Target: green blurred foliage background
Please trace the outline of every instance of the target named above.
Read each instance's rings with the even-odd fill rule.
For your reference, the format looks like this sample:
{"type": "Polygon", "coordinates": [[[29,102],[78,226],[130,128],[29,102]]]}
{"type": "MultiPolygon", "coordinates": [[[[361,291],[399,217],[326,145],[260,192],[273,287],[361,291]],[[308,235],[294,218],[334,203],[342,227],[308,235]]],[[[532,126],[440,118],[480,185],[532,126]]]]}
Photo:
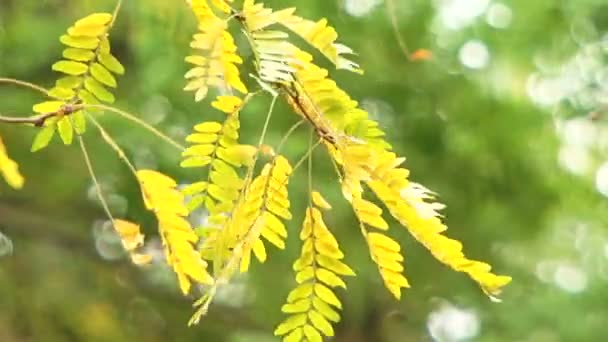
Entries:
{"type": "MultiPolygon", "coordinates": [[[[450,236],[462,241],[469,256],[491,262],[499,273],[514,276],[499,304],[489,301],[469,279],[438,264],[399,227],[392,230],[405,247],[407,275],[413,287],[396,303],[383,287],[329,166],[318,160],[314,181],[336,207],[327,218],[358,276],[348,282],[348,292],[342,294],[346,308],[334,341],[604,341],[608,335],[608,134],[608,3],[604,0],[499,0],[394,0],[392,13],[410,50],[425,48],[434,52],[431,61],[410,62],[399,47],[383,0],[328,0],[266,2],[274,7],[297,6],[301,15],[311,18],[327,17],[341,34],[341,41],[359,53],[357,59],[367,73],[363,77],[338,71],[333,75],[383,126],[398,153],[407,156],[413,179],[442,194],[450,236]]],[[[191,301],[179,295],[173,274],[160,262],[142,269],[130,264],[107,224],[77,146],[66,148],[56,141],[43,153],[28,153],[35,128],[0,126],[0,133],[27,179],[26,189],[17,193],[0,183],[0,341],[273,341],[272,328],[281,318],[280,307],[294,281],[290,269],[300,249],[296,232],[303,212],[305,181],[292,181],[293,206],[298,213],[289,226],[292,232],[287,252],[272,251],[266,265],[256,265],[248,276],[238,278],[221,292],[210,313],[198,327],[186,328],[191,301]]],[[[194,124],[217,116],[207,103],[197,104],[182,90],[187,65],[183,62],[195,24],[184,1],[127,0],[112,34],[113,49],[128,71],[119,81],[118,106],[135,112],[176,139],[183,139],[194,124]]],[[[96,11],[112,11],[113,0],[1,0],[0,5],[0,77],[15,77],[50,87],[56,77],[49,66],[61,56],[59,37],[74,20],[96,11]]],[[[116,215],[144,223],[149,249],[161,261],[153,220],[143,209],[134,179],[92,129],[86,136],[96,169],[116,215]]],[[[142,130],[107,113],[100,119],[140,168],[155,168],[187,182],[196,179],[196,174],[179,169],[176,152],[142,130]]],[[[0,112],[5,115],[28,115],[39,94],[4,85],[0,89],[0,112]]],[[[270,98],[256,99],[243,115],[244,140],[255,142],[270,98]]],[[[271,126],[270,143],[297,120],[284,104],[279,104],[271,126]]],[[[308,133],[301,131],[290,140],[286,153],[295,158],[307,148],[308,133]]]]}

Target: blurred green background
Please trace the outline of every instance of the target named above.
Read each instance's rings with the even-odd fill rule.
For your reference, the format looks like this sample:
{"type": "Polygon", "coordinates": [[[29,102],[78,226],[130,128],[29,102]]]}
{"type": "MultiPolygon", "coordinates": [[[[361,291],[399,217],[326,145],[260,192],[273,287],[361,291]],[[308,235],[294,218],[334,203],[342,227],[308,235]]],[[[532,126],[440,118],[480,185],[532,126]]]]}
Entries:
{"type": "MultiPolygon", "coordinates": [[[[346,307],[334,341],[605,341],[608,336],[608,4],[605,0],[434,0],[394,0],[392,13],[411,52],[421,47],[433,51],[432,60],[409,62],[398,44],[383,0],[331,0],[277,1],[265,2],[272,7],[298,6],[300,14],[313,19],[326,16],[341,33],[341,41],[355,50],[366,76],[335,71],[334,76],[382,125],[398,153],[407,156],[413,179],[440,193],[445,204],[449,235],[462,241],[469,256],[490,262],[499,273],[514,276],[499,304],[491,302],[465,275],[455,273],[438,264],[399,227],[392,230],[406,250],[406,273],[413,287],[396,303],[383,287],[349,209],[344,203],[329,166],[318,160],[314,181],[336,208],[327,217],[358,277],[348,280],[349,291],[340,293],[346,307]]],[[[27,179],[25,190],[16,193],[0,181],[0,341],[275,341],[271,330],[283,317],[279,309],[294,282],[290,267],[300,250],[297,235],[304,205],[304,174],[298,173],[291,186],[295,213],[287,252],[271,251],[269,261],[223,289],[211,311],[199,326],[187,328],[191,300],[179,295],[174,274],[160,263],[142,269],[129,264],[99,205],[77,145],[67,148],[56,141],[42,153],[28,153],[35,128],[0,126],[0,133],[27,179]]],[[[119,80],[118,107],[132,111],[177,139],[183,139],[194,123],[219,117],[206,103],[195,104],[191,95],[181,91],[187,66],[183,61],[195,23],[184,1],[127,0],[112,35],[113,49],[127,68],[127,75],[119,80]]],[[[112,11],[113,0],[0,0],[0,77],[12,77],[50,86],[57,76],[49,68],[63,50],[57,38],[77,19],[95,11],[112,11]]],[[[153,219],[143,209],[137,187],[128,171],[91,128],[86,137],[94,163],[115,215],[144,223],[148,250],[161,260],[153,219]]],[[[196,179],[196,174],[179,169],[176,152],[142,130],[107,113],[100,119],[139,168],[155,168],[187,182],[196,179]]],[[[40,96],[27,90],[0,86],[0,112],[6,115],[27,115],[40,96]]],[[[269,98],[256,99],[242,116],[244,141],[255,142],[260,131],[260,120],[268,108],[269,98]]],[[[282,102],[275,113],[268,142],[276,142],[296,118],[282,102]]],[[[308,134],[302,130],[291,139],[285,153],[295,158],[306,149],[308,134]]]]}

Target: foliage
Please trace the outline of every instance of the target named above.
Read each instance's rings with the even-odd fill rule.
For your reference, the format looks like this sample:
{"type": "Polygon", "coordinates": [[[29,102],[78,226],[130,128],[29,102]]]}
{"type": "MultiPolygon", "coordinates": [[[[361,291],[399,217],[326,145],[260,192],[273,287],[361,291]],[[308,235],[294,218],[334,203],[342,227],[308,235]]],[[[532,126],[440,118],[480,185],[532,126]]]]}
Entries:
{"type": "MultiPolygon", "coordinates": [[[[423,186],[409,180],[409,171],[401,165],[405,160],[394,153],[378,123],[330,78],[330,72],[315,64],[313,56],[290,40],[290,33],[300,37],[338,69],[361,73],[359,66],[346,58],[353,50],[337,42],[337,33],[324,19],[314,22],[295,15],[295,8],[277,11],[247,0],[239,10],[224,1],[191,0],[190,4],[200,26],[190,46],[196,51],[185,59],[192,67],[186,74],[187,84],[184,89],[195,92],[195,101],[203,101],[212,89],[219,93],[212,106],[225,114],[224,120],[198,123],[186,140],[191,146],[182,150],[182,167],[205,171],[199,178],[182,188],[171,178],[156,171],[134,169],[121,149],[103,129],[98,127],[103,137],[136,174],[146,208],[153,211],[158,221],[167,264],[176,272],[182,293],[203,292],[191,322],[196,323],[207,310],[219,287],[229,282],[235,275],[249,271],[252,253],[261,264],[268,259],[265,242],[284,250],[288,233],[284,222],[293,218],[287,186],[296,169],[312,158],[318,146],[323,147],[337,174],[344,197],[351,205],[370,254],[386,287],[395,298],[400,299],[402,289],[410,286],[403,272],[404,258],[400,244],[388,235],[389,225],[383,215],[385,210],[440,262],[455,270],[468,274],[493,300],[512,278],[492,273],[490,265],[466,257],[459,242],[442,234],[447,228],[438,211],[444,207],[435,201],[435,195],[423,186]],[[283,99],[317,139],[300,159],[290,160],[282,152],[283,143],[299,125],[285,133],[284,141],[272,148],[264,142],[276,100],[283,99]],[[265,119],[259,142],[256,146],[239,143],[240,113],[254,97],[266,92],[272,96],[272,105],[265,119]],[[253,53],[255,81],[246,86],[239,69],[245,58],[239,55],[229,25],[241,27],[253,53]],[[205,225],[194,228],[187,218],[202,207],[210,215],[205,225]],[[213,273],[207,270],[207,263],[213,264],[213,273]]],[[[95,13],[76,22],[60,40],[69,47],[64,51],[64,60],[53,65],[52,69],[65,74],[47,94],[52,99],[34,106],[34,111],[45,118],[32,147],[33,152],[48,146],[56,130],[66,145],[71,144],[75,133],[81,144],[87,118],[97,126],[95,117],[99,110],[119,112],[100,103],[113,104],[115,97],[106,87],[116,87],[115,75],[124,74],[124,68],[110,52],[108,33],[115,17],[107,13],[95,13]]],[[[338,241],[325,225],[321,212],[331,207],[318,192],[309,191],[310,203],[306,210],[300,237],[303,242],[301,255],[294,265],[297,285],[281,310],[291,316],[277,327],[275,334],[284,335],[286,340],[321,340],[321,335],[334,336],[332,323],[341,320],[337,310],[343,307],[333,288],[347,287],[341,276],[354,276],[353,270],[342,261],[345,256],[338,241]]],[[[138,226],[127,221],[112,219],[113,225],[135,264],[146,264],[151,257],[138,253],[144,239],[138,226]]]]}

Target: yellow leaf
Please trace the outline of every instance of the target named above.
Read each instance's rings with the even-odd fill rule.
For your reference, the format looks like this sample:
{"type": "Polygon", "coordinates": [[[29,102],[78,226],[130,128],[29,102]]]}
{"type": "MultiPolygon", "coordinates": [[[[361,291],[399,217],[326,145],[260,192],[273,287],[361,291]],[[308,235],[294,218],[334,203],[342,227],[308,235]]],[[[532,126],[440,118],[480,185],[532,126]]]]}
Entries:
{"type": "Polygon", "coordinates": [[[197,131],[203,133],[217,133],[221,131],[222,130],[222,126],[219,122],[215,122],[211,121],[209,122],[204,122],[200,124],[198,124],[193,128],[197,131]]]}
{"type": "Polygon", "coordinates": [[[225,113],[230,114],[235,112],[241,105],[243,101],[239,97],[233,96],[218,96],[216,100],[212,102],[212,106],[217,109],[225,113]]]}
{"type": "Polygon", "coordinates": [[[61,138],[65,145],[69,145],[72,143],[73,139],[73,130],[71,122],[69,117],[65,116],[60,119],[59,120],[57,124],[57,129],[61,138]]]}
{"type": "Polygon", "coordinates": [[[119,75],[123,75],[125,73],[125,69],[124,67],[112,54],[108,53],[100,53],[98,57],[99,62],[105,67],[112,72],[119,75]]]}
{"type": "Polygon", "coordinates": [[[290,333],[283,339],[283,342],[299,342],[302,340],[303,334],[303,329],[300,327],[299,327],[295,329],[290,333]]]}
{"type": "Polygon", "coordinates": [[[355,274],[353,270],[345,264],[338,260],[329,258],[329,257],[322,255],[318,255],[316,259],[320,265],[329,270],[341,275],[354,276],[355,274]]]}
{"type": "Polygon", "coordinates": [[[87,26],[91,25],[104,26],[110,23],[112,19],[112,15],[108,13],[94,13],[92,14],[87,16],[77,21],[74,25],[75,26],[87,26]]]}
{"type": "Polygon", "coordinates": [[[207,271],[207,264],[201,257],[200,253],[196,251],[195,246],[199,239],[190,224],[185,218],[189,213],[184,204],[184,197],[176,188],[177,184],[173,179],[156,171],[148,170],[141,170],[136,173],[141,185],[145,203],[147,208],[154,211],[159,222],[159,230],[165,251],[167,262],[173,269],[177,275],[181,290],[185,295],[190,291],[192,281],[208,285],[213,284],[214,280],[207,271]]]}
{"type": "Polygon", "coordinates": [[[95,57],[95,53],[92,51],[84,49],[74,48],[68,48],[63,51],[63,57],[69,60],[71,60],[81,62],[86,62],[90,61],[95,57]]]}
{"type": "Polygon", "coordinates": [[[298,286],[289,293],[287,300],[287,302],[293,302],[299,299],[306,298],[310,296],[313,292],[313,284],[311,283],[307,283],[298,286]]]}
{"type": "Polygon", "coordinates": [[[187,136],[186,141],[191,143],[202,144],[209,144],[214,143],[218,140],[218,135],[213,133],[212,134],[208,133],[194,133],[187,136]]]}
{"type": "Polygon", "coordinates": [[[40,114],[53,113],[58,112],[62,107],[65,103],[62,101],[46,101],[48,102],[44,102],[34,105],[33,107],[33,111],[40,114]]]}
{"type": "Polygon", "coordinates": [[[78,62],[72,61],[64,61],[66,60],[57,62],[52,66],[52,70],[64,73],[73,76],[78,76],[83,74],[87,72],[88,68],[86,64],[78,62]]]}
{"type": "Polygon", "coordinates": [[[107,28],[103,25],[93,24],[82,24],[73,26],[68,29],[68,35],[76,37],[98,37],[106,33],[107,28]]]}
{"type": "Polygon", "coordinates": [[[202,157],[196,156],[198,157],[192,157],[184,160],[179,164],[182,168],[203,167],[210,164],[212,160],[211,158],[207,156],[202,157]]]}
{"type": "Polygon", "coordinates": [[[341,303],[332,290],[330,290],[327,286],[317,283],[318,284],[314,284],[314,292],[321,300],[338,308],[339,309],[343,308],[342,307],[341,303]]]}
{"type": "Polygon", "coordinates": [[[56,86],[62,88],[73,89],[81,85],[82,81],[82,77],[68,76],[64,76],[66,77],[59,78],[56,82],[56,86]]]}
{"type": "Polygon", "coordinates": [[[344,281],[334,273],[329,271],[326,269],[322,268],[318,268],[315,272],[316,273],[316,277],[328,286],[331,287],[339,287],[346,288],[346,285],[344,281]]]}
{"type": "Polygon", "coordinates": [[[303,283],[311,279],[315,276],[315,270],[313,266],[308,266],[303,269],[296,274],[296,282],[299,284],[303,283]]]}
{"type": "Polygon", "coordinates": [[[153,258],[150,254],[135,253],[131,253],[131,260],[135,265],[140,266],[147,265],[151,263],[153,258]]]}
{"type": "Polygon", "coordinates": [[[114,220],[114,227],[116,231],[121,239],[123,247],[130,252],[143,245],[144,239],[144,235],[140,233],[140,227],[132,222],[116,219],[118,220],[114,220]]]}
{"type": "Polygon", "coordinates": [[[339,322],[340,320],[340,316],[338,312],[334,310],[331,306],[319,298],[318,297],[314,297],[312,303],[313,303],[313,307],[320,313],[329,320],[335,322],[339,322]]]}
{"type": "Polygon", "coordinates": [[[265,262],[267,257],[265,248],[263,243],[262,240],[258,239],[254,242],[253,246],[253,250],[254,254],[261,264],[265,262]]]}
{"type": "Polygon", "coordinates": [[[181,191],[184,195],[191,196],[204,192],[207,188],[209,183],[201,181],[203,182],[197,182],[189,185],[183,188],[181,191]]]}
{"type": "Polygon", "coordinates": [[[290,303],[286,304],[281,307],[281,311],[285,313],[300,313],[305,312],[309,310],[311,306],[311,300],[309,299],[301,299],[290,303]]]}
{"type": "Polygon", "coordinates": [[[308,313],[308,316],[313,325],[326,336],[329,337],[334,336],[334,332],[333,328],[329,322],[322,315],[317,312],[313,310],[308,313]]]}
{"type": "Polygon", "coordinates": [[[377,233],[372,232],[367,235],[369,240],[372,245],[378,246],[390,251],[396,252],[400,252],[401,248],[399,244],[394,240],[390,238],[383,234],[377,233]]]}
{"type": "Polygon", "coordinates": [[[291,316],[278,326],[276,330],[274,331],[274,335],[277,336],[283,335],[293,330],[306,324],[307,320],[307,315],[303,313],[304,314],[299,314],[291,316]]]}
{"type": "Polygon", "coordinates": [[[303,327],[304,336],[305,335],[308,341],[313,342],[322,342],[322,337],[320,333],[312,326],[308,324],[303,327]]]}
{"type": "Polygon", "coordinates": [[[55,133],[56,129],[56,123],[57,121],[56,118],[53,120],[46,120],[49,124],[44,127],[37,133],[31,148],[31,152],[36,152],[47,147],[52,139],[55,133]]]}
{"type": "Polygon", "coordinates": [[[328,210],[332,208],[330,204],[326,201],[320,193],[316,191],[312,191],[312,198],[313,204],[320,208],[328,210]]]}
{"type": "Polygon", "coordinates": [[[104,102],[111,104],[115,102],[115,98],[113,94],[108,91],[104,86],[93,78],[85,78],[84,84],[86,89],[98,99],[104,102]]]}
{"type": "Polygon", "coordinates": [[[98,81],[112,88],[116,88],[117,84],[116,80],[112,74],[102,65],[98,63],[93,63],[90,67],[90,74],[98,81]]]}
{"type": "Polygon", "coordinates": [[[16,162],[9,158],[6,148],[3,143],[0,137],[0,173],[11,187],[15,189],[21,189],[24,184],[24,177],[20,174],[18,166],[16,162]]]}
{"type": "Polygon", "coordinates": [[[201,145],[195,145],[188,148],[182,152],[182,156],[184,157],[191,156],[208,156],[215,152],[216,150],[216,146],[211,144],[205,144],[201,145]]]}
{"type": "Polygon", "coordinates": [[[252,164],[254,157],[257,152],[257,148],[253,146],[249,145],[238,145],[227,148],[222,148],[218,149],[217,153],[220,158],[225,161],[237,167],[248,166],[252,164]]]}
{"type": "Polygon", "coordinates": [[[100,41],[97,37],[75,37],[68,35],[62,35],[59,40],[65,45],[70,47],[91,50],[96,50],[100,43],[100,41]]]}
{"type": "Polygon", "coordinates": [[[76,94],[74,90],[66,88],[58,87],[54,87],[48,91],[48,96],[56,98],[63,100],[68,101],[74,98],[76,94]]]}

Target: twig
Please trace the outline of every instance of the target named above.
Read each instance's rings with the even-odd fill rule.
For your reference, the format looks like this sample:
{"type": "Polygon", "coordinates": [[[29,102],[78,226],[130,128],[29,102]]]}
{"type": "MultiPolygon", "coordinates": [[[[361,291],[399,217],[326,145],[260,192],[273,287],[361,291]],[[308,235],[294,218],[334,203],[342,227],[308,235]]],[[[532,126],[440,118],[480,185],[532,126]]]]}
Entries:
{"type": "Polygon", "coordinates": [[[301,119],[290,128],[283,137],[279,144],[277,148],[278,153],[280,153],[282,149],[282,148],[287,141],[288,139],[295,130],[305,122],[305,119],[301,119]]]}
{"type": "Polygon", "coordinates": [[[110,26],[111,28],[114,24],[116,20],[116,18],[122,7],[123,0],[118,0],[112,15],[112,20],[110,24],[110,26]]]}
{"type": "Polygon", "coordinates": [[[409,61],[411,59],[411,54],[409,49],[405,41],[398,28],[398,24],[397,17],[395,13],[395,8],[393,0],[385,0],[387,15],[389,16],[391,23],[392,28],[397,41],[403,53],[409,61]]]}
{"type": "Polygon", "coordinates": [[[163,133],[151,125],[139,118],[135,115],[125,111],[118,109],[114,107],[100,104],[86,104],[82,107],[87,108],[100,109],[112,112],[121,116],[130,121],[134,122],[171,145],[175,147],[181,151],[185,150],[185,147],[163,133]]]}
{"type": "Polygon", "coordinates": [[[0,83],[6,83],[15,85],[29,88],[42,93],[48,96],[48,90],[42,87],[32,83],[15,79],[9,78],[0,78],[0,83]]]}
{"type": "Polygon", "coordinates": [[[120,160],[124,162],[130,170],[137,180],[137,170],[133,164],[128,158],[125,152],[103,127],[93,116],[87,114],[87,118],[96,126],[105,142],[116,152],[120,160]]]}
{"type": "Polygon", "coordinates": [[[80,145],[81,150],[83,154],[86,165],[91,178],[96,188],[96,192],[104,210],[106,214],[114,226],[115,220],[103,195],[102,189],[100,184],[97,178],[91,162],[90,157],[83,140],[82,136],[78,136],[78,140],[80,145]]]}
{"type": "Polygon", "coordinates": [[[33,125],[37,127],[42,127],[48,119],[58,116],[67,116],[73,114],[78,111],[84,108],[84,106],[80,104],[70,105],[72,104],[64,104],[59,110],[52,112],[44,113],[39,115],[28,117],[12,117],[0,116],[0,123],[15,124],[29,124],[33,125]]]}

